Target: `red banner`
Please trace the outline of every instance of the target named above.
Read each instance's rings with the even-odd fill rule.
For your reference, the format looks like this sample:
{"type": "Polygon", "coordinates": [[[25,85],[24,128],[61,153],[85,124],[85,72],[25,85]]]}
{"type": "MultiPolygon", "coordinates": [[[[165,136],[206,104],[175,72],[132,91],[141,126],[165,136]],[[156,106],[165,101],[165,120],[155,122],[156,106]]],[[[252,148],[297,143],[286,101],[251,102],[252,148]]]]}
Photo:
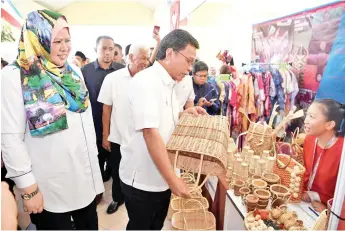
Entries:
{"type": "Polygon", "coordinates": [[[257,62],[272,63],[293,63],[294,70],[299,78],[300,88],[313,94],[317,92],[332,49],[333,44],[336,37],[342,15],[345,7],[345,2],[340,3],[334,3],[273,21],[263,23],[253,26],[252,51],[252,60],[257,62]]]}

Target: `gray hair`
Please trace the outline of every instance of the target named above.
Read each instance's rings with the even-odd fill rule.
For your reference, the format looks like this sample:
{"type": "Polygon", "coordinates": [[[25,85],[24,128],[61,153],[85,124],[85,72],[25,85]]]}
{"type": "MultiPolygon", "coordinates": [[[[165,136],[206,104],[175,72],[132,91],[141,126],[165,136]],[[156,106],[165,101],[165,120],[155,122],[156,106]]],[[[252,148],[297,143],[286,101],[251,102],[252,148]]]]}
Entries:
{"type": "Polygon", "coordinates": [[[150,50],[148,46],[143,44],[132,44],[130,47],[128,55],[133,54],[133,55],[137,55],[144,51],[145,51],[149,52],[150,50]]]}
{"type": "Polygon", "coordinates": [[[156,60],[162,60],[166,58],[166,49],[171,48],[175,51],[180,51],[186,48],[187,45],[190,45],[198,49],[200,48],[199,43],[190,33],[184,30],[178,29],[172,31],[163,38],[158,49],[158,54],[157,52],[156,60]]]}

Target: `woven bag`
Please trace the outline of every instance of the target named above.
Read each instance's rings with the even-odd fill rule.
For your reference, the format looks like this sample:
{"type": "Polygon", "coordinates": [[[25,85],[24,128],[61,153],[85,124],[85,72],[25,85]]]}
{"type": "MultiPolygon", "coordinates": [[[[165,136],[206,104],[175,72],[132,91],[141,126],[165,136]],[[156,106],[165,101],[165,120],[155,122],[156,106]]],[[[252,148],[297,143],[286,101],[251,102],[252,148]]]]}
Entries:
{"type": "Polygon", "coordinates": [[[167,144],[167,148],[170,161],[178,168],[190,172],[208,175],[220,175],[226,172],[228,155],[227,154],[229,138],[229,125],[226,117],[220,116],[200,116],[196,117],[191,115],[183,115],[180,119],[172,135],[167,144]]]}
{"type": "Polygon", "coordinates": [[[199,204],[201,209],[190,210],[186,210],[183,208],[172,216],[172,227],[178,230],[216,230],[216,220],[214,215],[210,212],[205,209],[203,204],[200,201],[192,199],[190,199],[183,205],[187,207],[189,203],[197,203],[199,204]]]}
{"type": "Polygon", "coordinates": [[[291,197],[289,201],[291,203],[298,203],[301,201],[303,192],[304,180],[305,171],[306,171],[305,167],[303,166],[295,160],[289,155],[283,154],[278,154],[276,157],[276,163],[274,166],[273,172],[281,177],[281,184],[290,189],[291,197]],[[295,166],[298,166],[298,172],[296,172],[295,166]]]}
{"type": "Polygon", "coordinates": [[[240,134],[243,135],[247,134],[246,138],[246,142],[255,153],[255,154],[260,155],[262,154],[264,150],[272,150],[273,146],[274,140],[272,136],[273,130],[273,128],[265,123],[263,125],[259,122],[255,123],[251,121],[247,115],[243,110],[243,109],[238,110],[247,118],[250,123],[249,127],[247,132],[240,134]]]}

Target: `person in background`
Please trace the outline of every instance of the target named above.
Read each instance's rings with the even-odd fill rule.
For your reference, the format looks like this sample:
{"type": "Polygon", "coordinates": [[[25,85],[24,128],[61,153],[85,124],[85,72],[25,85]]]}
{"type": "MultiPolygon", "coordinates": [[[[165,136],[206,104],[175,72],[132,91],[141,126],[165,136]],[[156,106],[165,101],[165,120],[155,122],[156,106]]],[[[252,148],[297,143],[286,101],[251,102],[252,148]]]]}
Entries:
{"type": "Polygon", "coordinates": [[[98,99],[99,102],[103,104],[103,133],[104,139],[107,139],[111,147],[111,153],[110,164],[112,168],[112,176],[113,180],[112,187],[112,192],[113,202],[108,206],[107,213],[110,214],[115,213],[124,202],[124,196],[121,190],[119,174],[119,167],[121,159],[120,144],[129,140],[128,135],[127,127],[123,126],[128,123],[129,118],[125,117],[123,111],[127,110],[128,105],[127,102],[129,86],[130,80],[139,72],[147,67],[149,58],[149,50],[146,46],[135,44],[131,46],[129,53],[129,65],[124,68],[107,75],[103,83],[98,99]]]}
{"type": "Polygon", "coordinates": [[[340,163],[342,154],[342,150],[344,142],[345,122],[345,106],[331,99],[316,99],[309,108],[305,120],[305,124],[304,124],[306,136],[304,144],[304,159],[306,170],[304,185],[305,191],[303,195],[303,200],[307,202],[311,202],[313,207],[316,211],[321,212],[325,209],[327,209],[327,202],[334,197],[340,163]],[[317,195],[316,197],[309,197],[310,191],[317,195]]]}
{"type": "Polygon", "coordinates": [[[7,63],[9,62],[5,61],[2,57],[1,59],[1,69],[2,69],[9,64],[7,63]]]}
{"type": "Polygon", "coordinates": [[[152,37],[156,40],[156,44],[154,48],[151,53],[151,55],[149,61],[149,66],[152,66],[154,63],[155,62],[158,50],[161,40],[159,32],[155,30],[153,33],[152,37]]]}
{"type": "Polygon", "coordinates": [[[217,84],[216,79],[216,68],[214,67],[210,67],[209,74],[207,79],[207,83],[213,84],[217,84]]]}
{"type": "Polygon", "coordinates": [[[200,106],[206,109],[207,113],[211,115],[219,115],[220,113],[220,106],[219,95],[217,90],[215,86],[206,82],[207,80],[208,72],[208,68],[207,64],[201,61],[199,61],[194,64],[193,69],[193,86],[195,95],[194,104],[195,105],[200,106]]]}
{"type": "Polygon", "coordinates": [[[88,94],[80,69],[68,63],[67,59],[72,48],[68,24],[65,17],[57,13],[46,10],[30,12],[22,29],[17,62],[2,69],[1,102],[1,131],[3,160],[8,172],[6,176],[14,181],[23,199],[24,211],[31,214],[31,220],[35,223],[38,230],[72,230],[71,218],[73,217],[77,230],[98,230],[98,219],[95,200],[96,195],[103,192],[104,188],[97,159],[96,137],[88,94]]]}
{"type": "Polygon", "coordinates": [[[10,190],[8,185],[6,182],[2,182],[1,185],[1,230],[17,230],[18,221],[17,219],[18,213],[17,208],[17,204],[14,196],[10,190]]]}
{"type": "MultiPolygon", "coordinates": [[[[110,154],[111,148],[109,143],[107,139],[103,139],[102,119],[103,105],[97,101],[102,84],[104,80],[105,76],[111,73],[124,67],[124,65],[117,63],[113,62],[114,52],[115,47],[114,42],[112,38],[108,36],[99,36],[96,41],[96,46],[95,50],[97,54],[97,59],[93,62],[88,64],[83,67],[82,72],[84,76],[86,85],[89,91],[93,115],[93,119],[96,132],[97,141],[97,145],[99,153],[98,157],[102,175],[104,182],[109,180],[111,175],[111,169],[108,162],[106,170],[104,168],[105,163],[107,162],[110,154]]],[[[97,197],[99,203],[101,197],[97,197]]]]}
{"type": "Polygon", "coordinates": [[[126,46],[125,51],[125,61],[127,65],[129,61],[128,60],[128,56],[131,45],[132,44],[130,44],[126,46]]]}
{"type": "MultiPolygon", "coordinates": [[[[132,118],[123,126],[127,128],[129,140],[121,145],[121,151],[122,157],[119,170],[122,190],[125,196],[125,203],[129,218],[126,230],[161,230],[167,215],[170,199],[171,191],[177,196],[186,198],[190,197],[188,186],[179,178],[175,174],[169,160],[167,151],[165,146],[174,129],[180,115],[178,102],[174,91],[175,81],[180,81],[190,70],[196,55],[196,50],[199,46],[198,41],[186,31],[180,30],[174,30],[164,37],[159,47],[155,64],[150,67],[136,74],[129,86],[127,103],[129,107],[124,112],[124,118],[132,118]]],[[[192,107],[183,112],[196,115],[207,113],[200,107],[192,107]]]]}
{"type": "Polygon", "coordinates": [[[85,54],[79,51],[78,50],[75,54],[74,58],[75,56],[75,60],[76,59],[78,60],[80,64],[80,68],[81,68],[86,65],[86,56],[84,55],[85,54]]]}
{"type": "Polygon", "coordinates": [[[230,67],[227,65],[222,65],[219,72],[220,75],[230,75],[231,73],[230,67]]]}
{"type": "Polygon", "coordinates": [[[119,63],[124,65],[126,64],[123,58],[122,46],[118,44],[115,43],[115,48],[113,62],[119,63]]]}

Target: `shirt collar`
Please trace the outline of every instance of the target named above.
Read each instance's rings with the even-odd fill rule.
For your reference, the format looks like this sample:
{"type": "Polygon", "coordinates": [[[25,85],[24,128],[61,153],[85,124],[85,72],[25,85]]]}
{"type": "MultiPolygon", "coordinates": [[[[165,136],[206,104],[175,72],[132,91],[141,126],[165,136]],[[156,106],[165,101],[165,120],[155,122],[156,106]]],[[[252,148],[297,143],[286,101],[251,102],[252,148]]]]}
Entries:
{"type": "Polygon", "coordinates": [[[168,86],[171,85],[175,84],[175,82],[169,74],[161,64],[158,61],[154,62],[154,63],[152,67],[156,68],[156,69],[158,73],[160,78],[164,84],[168,86]]]}
{"type": "Polygon", "coordinates": [[[110,69],[105,69],[101,68],[98,62],[98,59],[96,59],[94,63],[94,66],[95,70],[100,69],[105,70],[114,69],[115,70],[116,69],[115,64],[115,62],[112,62],[112,63],[109,68],[110,69]]]}

